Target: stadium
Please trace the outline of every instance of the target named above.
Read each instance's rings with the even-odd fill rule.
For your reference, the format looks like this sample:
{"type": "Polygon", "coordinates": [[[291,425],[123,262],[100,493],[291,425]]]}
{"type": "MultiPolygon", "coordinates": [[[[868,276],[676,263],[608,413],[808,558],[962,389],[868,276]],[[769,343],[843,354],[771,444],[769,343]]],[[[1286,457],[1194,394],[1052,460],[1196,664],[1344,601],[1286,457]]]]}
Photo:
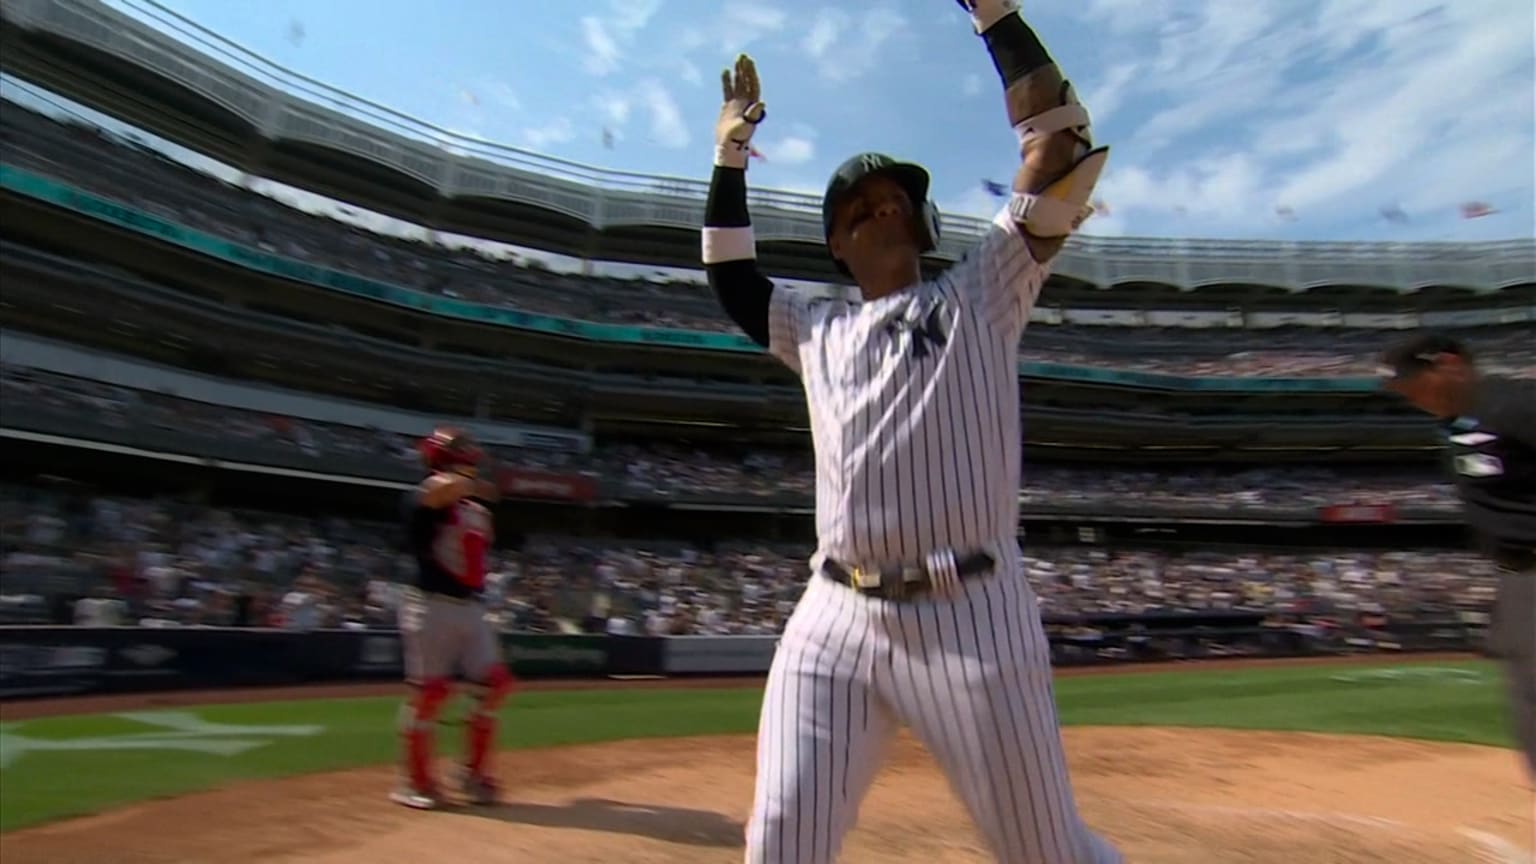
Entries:
{"type": "MultiPolygon", "coordinates": [[[[815,475],[802,385],[721,313],[697,265],[707,183],[598,168],[461,137],[290,72],[202,31],[199,51],[96,0],[13,0],[3,7],[0,70],[35,101],[6,101],[0,132],[0,434],[5,440],[0,501],[0,852],[7,862],[414,861],[435,855],[487,861],[738,861],[752,788],[752,734],[777,635],[812,574],[815,475]],[[411,563],[396,539],[399,499],[420,478],[415,442],[445,420],[474,431],[497,465],[491,618],[522,688],[501,712],[510,802],[485,812],[410,813],[387,804],[402,664],[396,609],[411,563]],[[276,181],[419,229],[411,238],[300,208],[254,190],[276,181]],[[109,129],[62,105],[113,118],[109,129]]],[[[1067,749],[1085,816],[1137,861],[1521,861],[1536,846],[1532,802],[1506,729],[1498,670],[1484,654],[1496,568],[1471,550],[1434,425],[1377,383],[1377,354],[1405,330],[1434,326],[1468,341],[1496,374],[1536,379],[1536,243],[1320,243],[1075,237],[1062,253],[1019,349],[1024,458],[1019,535],[1048,632],[1067,749]]],[[[987,860],[940,775],[917,744],[903,737],[864,809],[844,861],[987,860]]],[[[760,265],[775,278],[839,296],[850,288],[826,255],[818,195],[752,191],[760,265]]],[[[986,223],[945,215],[943,241],[923,262],[935,274],[959,260],[986,223]]]]}

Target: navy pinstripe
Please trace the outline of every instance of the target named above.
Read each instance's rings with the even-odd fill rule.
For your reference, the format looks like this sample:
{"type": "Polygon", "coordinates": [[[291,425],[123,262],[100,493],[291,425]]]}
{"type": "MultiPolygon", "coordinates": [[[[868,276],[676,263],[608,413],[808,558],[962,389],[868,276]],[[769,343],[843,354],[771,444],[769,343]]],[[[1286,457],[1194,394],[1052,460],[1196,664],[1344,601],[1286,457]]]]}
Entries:
{"type": "Polygon", "coordinates": [[[815,575],[788,621],[770,672],[759,725],[759,766],[745,859],[750,864],[816,864],[835,861],[898,723],[908,725],[936,758],[997,861],[1047,864],[1119,862],[1118,853],[1085,827],[1077,813],[1061,745],[1051,686],[1048,649],[1017,541],[1020,447],[1017,345],[1046,274],[1005,214],[973,253],[938,279],[868,303],[806,299],[776,288],[770,298],[769,349],[802,377],[816,446],[818,547],[812,569],[830,557],[846,566],[919,565],[937,553],[988,549],[998,563],[994,574],[964,581],[953,592],[903,601],[880,600],[815,575]]]}

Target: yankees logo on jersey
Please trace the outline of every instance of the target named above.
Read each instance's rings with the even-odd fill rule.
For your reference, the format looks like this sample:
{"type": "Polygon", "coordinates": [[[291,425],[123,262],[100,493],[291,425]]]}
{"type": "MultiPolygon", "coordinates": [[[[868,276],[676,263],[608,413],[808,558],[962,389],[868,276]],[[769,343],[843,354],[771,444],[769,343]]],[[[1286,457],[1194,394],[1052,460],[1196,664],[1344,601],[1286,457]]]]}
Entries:
{"type": "Polygon", "coordinates": [[[947,311],[941,299],[926,303],[927,313],[918,310],[917,317],[894,320],[886,328],[894,350],[909,350],[916,360],[927,356],[931,346],[940,349],[948,342],[948,332],[951,322],[946,315],[947,311]]]}
{"type": "Polygon", "coordinates": [[[871,302],[809,300],[791,292],[775,291],[770,302],[770,351],[803,378],[817,457],[817,525],[821,554],[856,563],[918,560],[939,548],[966,549],[1015,536],[1020,456],[1017,344],[1047,271],[1033,262],[1016,229],[999,227],[991,239],[938,279],[871,302]]]}

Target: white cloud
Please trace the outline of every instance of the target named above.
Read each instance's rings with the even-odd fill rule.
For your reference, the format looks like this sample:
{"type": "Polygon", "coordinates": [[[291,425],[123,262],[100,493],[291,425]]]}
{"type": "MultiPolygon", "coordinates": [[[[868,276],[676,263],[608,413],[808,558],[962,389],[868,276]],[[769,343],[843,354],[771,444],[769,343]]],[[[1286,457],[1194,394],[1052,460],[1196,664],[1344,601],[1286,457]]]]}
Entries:
{"type": "Polygon", "coordinates": [[[787,164],[801,164],[809,161],[814,157],[815,151],[814,142],[807,138],[793,137],[788,137],[781,140],[774,149],[774,159],[787,164]]]}
{"type": "Polygon", "coordinates": [[[723,7],[718,25],[720,38],[718,42],[726,55],[732,55],[746,50],[750,45],[782,30],[788,14],[783,10],[747,0],[729,0],[723,7]]]}
{"type": "Polygon", "coordinates": [[[967,98],[975,97],[981,94],[983,87],[983,79],[979,74],[971,73],[965,76],[962,82],[962,94],[967,98]]]}
{"type": "Polygon", "coordinates": [[[802,43],[804,51],[813,58],[821,59],[834,44],[838,36],[847,26],[849,19],[847,13],[835,8],[824,8],[818,12],[813,21],[812,26],[802,43]]]}
{"type": "Polygon", "coordinates": [[[660,8],[660,0],[609,0],[609,18],[617,29],[625,33],[632,33],[641,29],[647,24],[660,8]]]}
{"type": "Polygon", "coordinates": [[[693,26],[688,26],[679,31],[676,36],[678,50],[684,53],[693,51],[707,44],[708,38],[702,30],[693,26]]]}
{"type": "Polygon", "coordinates": [[[682,113],[674,97],[660,82],[654,79],[646,79],[637,87],[637,96],[650,114],[650,136],[658,144],[664,147],[678,149],[688,146],[691,140],[690,132],[682,117],[682,113]]]}
{"type": "Polygon", "coordinates": [[[616,69],[622,54],[616,39],[609,31],[608,26],[603,20],[595,17],[586,17],[581,19],[580,24],[584,43],[588,52],[586,63],[588,71],[595,75],[602,76],[608,74],[616,69]]]}
{"type": "Polygon", "coordinates": [[[632,99],[628,94],[609,93],[593,98],[597,109],[610,126],[621,127],[626,124],[630,116],[632,107],[632,99]]]}
{"type": "Polygon", "coordinates": [[[1203,0],[1085,0],[1079,13],[1129,47],[1087,87],[1083,100],[1094,117],[1099,139],[1115,148],[1100,191],[1114,213],[1099,229],[1127,224],[1143,233],[1167,232],[1170,212],[1187,216],[1190,232],[1252,237],[1277,231],[1276,206],[1291,206],[1310,232],[1371,217],[1384,202],[1399,201],[1408,212],[1437,215],[1394,230],[1438,237],[1459,226],[1455,208],[1465,200],[1506,201],[1523,212],[1536,193],[1536,169],[1530,157],[1533,143],[1533,12],[1526,0],[1445,3],[1434,0],[1303,0],[1282,4],[1241,4],[1203,0]],[[1112,118],[1112,139],[1103,127],[1112,118]]]}
{"type": "Polygon", "coordinates": [[[482,95],[496,106],[508,110],[516,111],[522,109],[522,103],[517,94],[511,86],[504,82],[494,81],[486,85],[483,89],[482,95]]]}
{"type": "Polygon", "coordinates": [[[559,117],[541,126],[533,127],[523,130],[522,137],[530,148],[539,149],[570,141],[575,136],[575,129],[569,118],[559,117]]]}
{"type": "Polygon", "coordinates": [[[1137,71],[1135,64],[1129,63],[1121,63],[1108,68],[1088,91],[1078,90],[1079,99],[1088,110],[1092,119],[1095,124],[1104,124],[1120,105],[1125,97],[1128,87],[1137,71]]]}
{"type": "Polygon", "coordinates": [[[797,165],[811,161],[815,155],[815,143],[811,138],[791,135],[778,139],[764,142],[760,149],[769,161],[774,164],[797,165]]]}
{"type": "Polygon", "coordinates": [[[608,0],[606,14],[583,16],[579,22],[584,46],[588,53],[584,63],[589,73],[601,77],[617,70],[623,59],[626,49],[632,42],[636,33],[644,28],[660,8],[660,0],[608,0]]]}
{"type": "Polygon", "coordinates": [[[819,75],[828,82],[839,83],[856,79],[875,67],[881,56],[881,51],[887,41],[906,27],[907,19],[890,7],[867,9],[856,18],[839,9],[822,9],[815,17],[800,47],[815,63],[819,75]]]}
{"type": "Polygon", "coordinates": [[[692,138],[679,104],[673,94],[657,77],[642,78],[629,90],[600,92],[591,98],[591,104],[607,130],[620,140],[626,137],[623,132],[629,121],[639,113],[639,119],[648,122],[646,137],[652,142],[668,148],[682,148],[688,146],[692,138]]]}

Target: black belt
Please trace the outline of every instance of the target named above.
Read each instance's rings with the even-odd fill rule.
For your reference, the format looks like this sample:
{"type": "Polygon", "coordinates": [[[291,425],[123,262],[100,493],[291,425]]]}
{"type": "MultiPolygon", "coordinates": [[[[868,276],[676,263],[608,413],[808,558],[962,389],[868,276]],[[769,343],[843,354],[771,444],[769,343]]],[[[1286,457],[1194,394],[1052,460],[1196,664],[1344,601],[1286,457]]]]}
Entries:
{"type": "MultiPolygon", "coordinates": [[[[877,570],[845,566],[829,558],[822,563],[821,572],[829,578],[863,594],[889,599],[905,599],[926,594],[935,588],[935,579],[928,567],[891,565],[877,570]]],[[[992,555],[983,550],[956,557],[955,569],[958,579],[964,579],[993,572],[996,562],[992,555]]]]}

